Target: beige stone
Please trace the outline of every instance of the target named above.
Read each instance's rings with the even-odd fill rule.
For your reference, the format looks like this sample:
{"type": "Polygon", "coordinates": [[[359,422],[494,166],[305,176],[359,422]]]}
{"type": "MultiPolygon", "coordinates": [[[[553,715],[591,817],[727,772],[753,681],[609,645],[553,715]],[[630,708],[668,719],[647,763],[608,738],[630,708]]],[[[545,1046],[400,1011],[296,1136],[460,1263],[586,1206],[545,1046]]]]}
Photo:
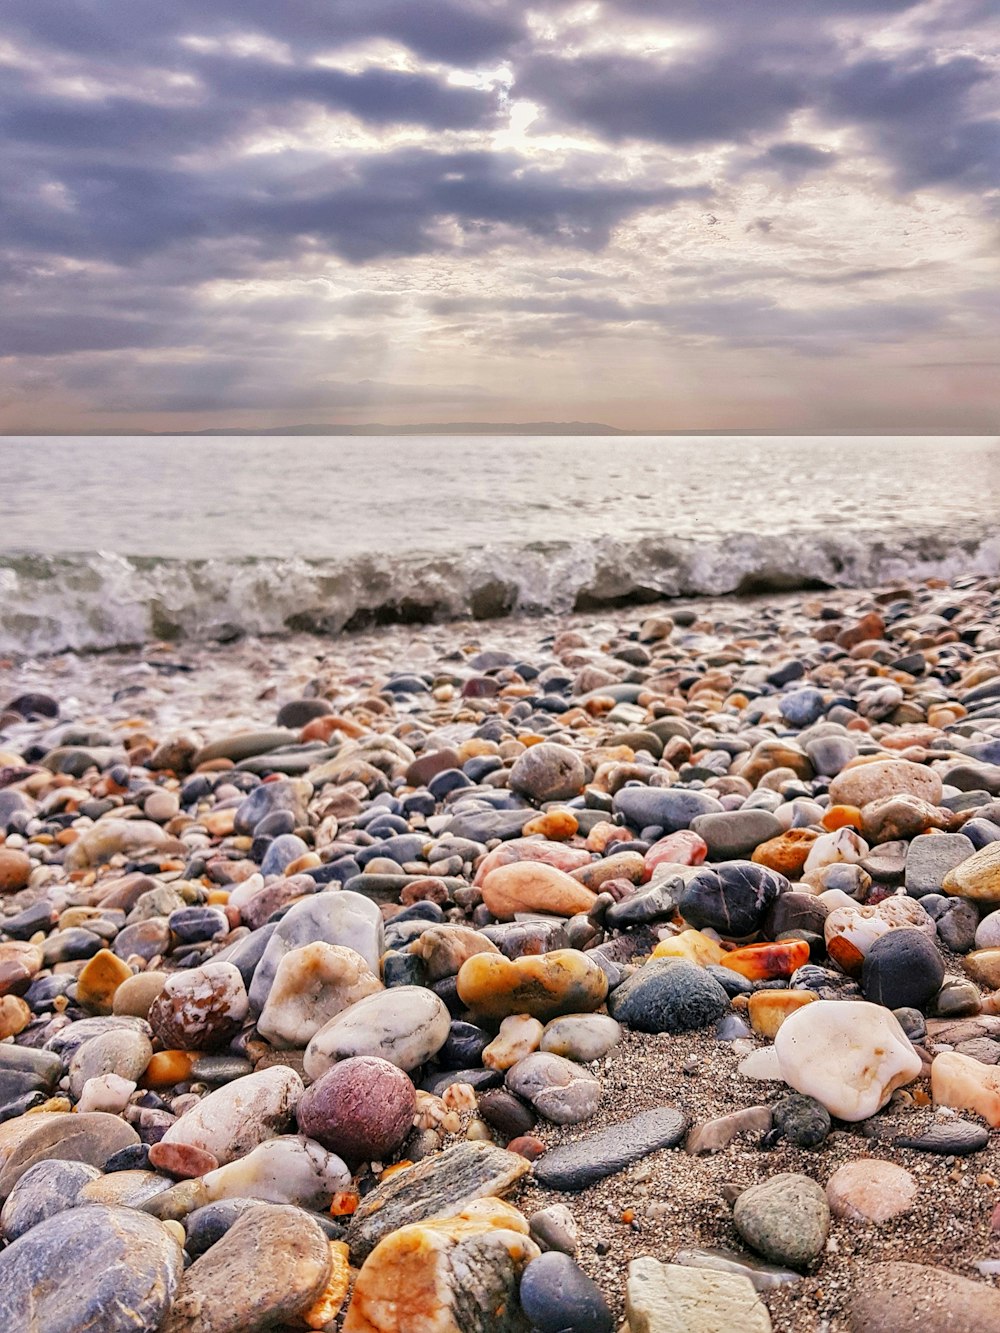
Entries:
{"type": "Polygon", "coordinates": [[[968,1110],[980,1115],[994,1128],[1000,1127],[1000,1067],[988,1065],[956,1051],[941,1052],[934,1058],[931,1068],[931,1088],[934,1104],[961,1110],[968,1110]]]}
{"type": "Polygon", "coordinates": [[[862,807],[871,802],[902,794],[914,795],[935,805],[939,802],[942,794],[942,782],[940,776],[929,767],[901,759],[880,759],[856,763],[846,768],[831,781],[829,791],[831,803],[862,807]]]}
{"type": "Polygon", "coordinates": [[[500,1071],[505,1071],[530,1054],[538,1050],[545,1027],[539,1020],[526,1015],[514,1015],[506,1018],[501,1022],[498,1035],[482,1052],[482,1062],[484,1066],[500,1071]]]}
{"type": "Polygon", "coordinates": [[[279,1049],[304,1048],[321,1027],[356,1002],[383,989],[382,984],[363,957],[352,948],[317,941],[291,950],[281,959],[257,1025],[260,1035],[279,1049]]]}
{"type": "Polygon", "coordinates": [[[851,1122],[867,1119],[883,1107],[893,1091],[920,1076],[922,1061],[891,1012],[880,1005],[862,1001],[851,1002],[819,1000],[788,1016],[775,1037],[774,1049],[781,1078],[796,1090],[816,1098],[835,1117],[851,1122]]]}
{"type": "Polygon", "coordinates": [[[993,842],[986,845],[948,872],[943,881],[943,891],[947,894],[967,897],[986,902],[1000,902],[1000,842],[993,842]]]}
{"type": "Polygon", "coordinates": [[[908,1211],[912,1206],[917,1194],[917,1182],[910,1172],[893,1163],[878,1159],[861,1158],[844,1164],[834,1172],[827,1184],[827,1198],[832,1214],[837,1217],[881,1223],[908,1211]]]}
{"type": "Polygon", "coordinates": [[[536,862],[522,861],[499,867],[488,874],[482,884],[483,901],[492,914],[500,919],[509,919],[521,912],[543,912],[567,917],[590,911],[596,898],[595,893],[585,887],[563,870],[536,862]]]}
{"type": "Polygon", "coordinates": [[[627,1333],[771,1333],[772,1326],[769,1315],[749,1279],[741,1275],[660,1262],[650,1257],[641,1257],[629,1263],[626,1290],[627,1333]]]}

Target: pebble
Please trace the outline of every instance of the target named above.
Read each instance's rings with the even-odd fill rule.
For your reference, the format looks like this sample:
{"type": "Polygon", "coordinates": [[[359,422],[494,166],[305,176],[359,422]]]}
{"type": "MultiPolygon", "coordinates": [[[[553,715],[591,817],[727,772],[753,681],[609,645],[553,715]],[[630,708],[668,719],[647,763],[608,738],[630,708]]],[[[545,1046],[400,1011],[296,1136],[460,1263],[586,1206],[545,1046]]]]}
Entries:
{"type": "Polygon", "coordinates": [[[490,872],[482,882],[482,899],[493,915],[501,920],[511,920],[520,912],[544,912],[566,917],[589,912],[593,907],[597,895],[569,874],[551,865],[522,861],[499,867],[490,872]]]}
{"type": "Polygon", "coordinates": [[[1000,1308],[995,1287],[991,1283],[976,1282],[958,1274],[927,1265],[895,1260],[867,1265],[850,1295],[848,1311],[850,1333],[882,1333],[889,1328],[894,1333],[956,1333],[961,1328],[979,1333],[1000,1333],[1000,1308]]]}
{"type": "Polygon", "coordinates": [[[243,1213],[217,1241],[185,1271],[161,1333],[246,1333],[296,1321],[314,1302],[326,1286],[331,1270],[330,1246],[319,1224],[299,1208],[262,1204],[243,1213]]]}
{"type": "Polygon", "coordinates": [[[351,948],[317,941],[286,952],[277,967],[276,973],[257,1023],[259,1034],[277,1049],[304,1049],[318,1030],[331,1019],[357,1002],[382,990],[382,983],[363,956],[351,948]]]}
{"type": "Polygon", "coordinates": [[[577,1252],[579,1239],[578,1226],[571,1210],[565,1204],[555,1203],[532,1213],[528,1219],[531,1237],[543,1252],[556,1251],[573,1257],[577,1252]]]}
{"type": "Polygon", "coordinates": [[[544,1022],[563,1014],[593,1011],[604,1002],[609,987],[605,972],[584,953],[573,949],[560,949],[545,953],[525,956],[510,960],[500,955],[481,953],[467,960],[458,974],[457,989],[462,1002],[480,1019],[501,1019],[509,1015],[525,1013],[544,1022]]]}
{"type": "Polygon", "coordinates": [[[208,1152],[221,1164],[234,1162],[268,1139],[281,1134],[291,1123],[295,1108],[303,1092],[302,1080],[292,1069],[278,1065],[243,1077],[208,1094],[176,1121],[163,1136],[164,1143],[190,1146],[208,1152]]]}
{"type": "Polygon", "coordinates": [[[682,1140],[689,1126],[686,1116],[674,1107],[658,1107],[617,1122],[612,1126],[587,1133],[568,1143],[562,1143],[546,1152],[535,1168],[535,1179],[549,1188],[575,1192],[582,1190],[663,1148],[672,1148],[682,1140]]]}
{"type": "Polygon", "coordinates": [[[729,998],[720,984],[693,963],[655,958],[639,969],[612,993],[609,1004],[612,1016],[618,1021],[640,1031],[679,1033],[707,1026],[720,1018],[729,1008],[729,998]]]}
{"type": "Polygon", "coordinates": [[[622,1039],[623,1029],[615,1019],[603,1014],[571,1014],[552,1020],[545,1025],[540,1038],[539,1049],[583,1063],[591,1063],[607,1055],[622,1039]]]}
{"type": "Polygon", "coordinates": [[[783,1098],[772,1107],[774,1125],[783,1138],[797,1147],[810,1149],[818,1147],[826,1140],[831,1128],[830,1113],[823,1104],[814,1098],[803,1094],[794,1094],[783,1098]]]}
{"type": "Polygon", "coordinates": [[[741,1192],[734,1205],[733,1221],[743,1240],[766,1259],[795,1268],[805,1268],[819,1256],[826,1241],[830,1220],[830,1211],[823,1188],[809,1177],[792,1173],[780,1173],[741,1192]]]}
{"type": "Polygon", "coordinates": [[[1000,1128],[1000,1068],[986,1064],[956,1051],[944,1051],[934,1057],[931,1067],[931,1092],[935,1105],[970,1111],[983,1117],[992,1128],[1000,1128]]]}
{"type": "Polygon", "coordinates": [[[305,1091],[296,1108],[297,1123],[302,1132],[342,1158],[354,1169],[364,1162],[389,1160],[403,1142],[412,1125],[416,1107],[416,1095],[410,1079],[392,1063],[370,1056],[361,1056],[344,1060],[332,1066],[305,1091]]]}
{"type": "Polygon", "coordinates": [[[635,1259],[629,1264],[626,1288],[626,1311],[629,1333],[726,1333],[737,1329],[744,1333],[771,1333],[772,1325],[767,1311],[749,1280],[741,1274],[687,1266],[677,1263],[665,1264],[649,1256],[635,1259]]]}
{"type": "Polygon", "coordinates": [[[684,920],[696,928],[710,927],[725,938],[739,940],[751,935],[760,928],[769,909],[779,894],[790,887],[789,882],[776,872],[753,862],[734,860],[696,871],[688,880],[680,896],[679,909],[684,920]]]}
{"type": "Polygon", "coordinates": [[[568,1255],[551,1250],[530,1261],[521,1274],[519,1298],[524,1313],[539,1333],[613,1333],[614,1321],[611,1311],[599,1288],[568,1255]]]}
{"type": "Polygon", "coordinates": [[[303,1059],[304,1070],[310,1079],[316,1080],[338,1061],[359,1056],[375,1056],[407,1072],[417,1069],[439,1051],[449,1036],[451,1017],[445,1003],[433,992],[418,986],[402,986],[363,997],[324,1024],[309,1041],[303,1059]]]}
{"type": "Polygon", "coordinates": [[[819,1000],[789,1015],[775,1037],[774,1048],[779,1076],[795,1090],[817,1099],[834,1117],[853,1122],[869,1118],[885,1105],[893,1091],[916,1078],[922,1070],[920,1059],[889,1009],[865,1002],[846,1003],[832,1000],[819,1000]]]}
{"type": "Polygon", "coordinates": [[[0,1212],[0,1231],[7,1242],[12,1242],[45,1220],[75,1205],[84,1186],[102,1177],[99,1169],[82,1162],[49,1160],[39,1162],[23,1174],[10,1192],[0,1212]]]}
{"type": "Polygon", "coordinates": [[[343,1333],[411,1333],[415,1328],[457,1330],[467,1333],[518,1333],[526,1327],[518,1299],[519,1283],[527,1265],[540,1254],[529,1236],[527,1220],[511,1206],[494,1197],[473,1202],[450,1215],[405,1225],[384,1238],[366,1258],[356,1281],[343,1326],[343,1333]]]}
{"type": "Polygon", "coordinates": [[[916,1179],[909,1171],[891,1162],[870,1158],[843,1163],[827,1181],[827,1200],[833,1217],[882,1223],[911,1210],[917,1196],[918,1188],[916,1179]]]}
{"type": "Polygon", "coordinates": [[[528,1102],[544,1118],[557,1124],[576,1124],[591,1118],[597,1111],[601,1095],[601,1084],[595,1076],[581,1066],[560,1056],[545,1052],[536,1052],[523,1058],[507,1070],[505,1082],[508,1089],[528,1102]]]}
{"type": "Polygon", "coordinates": [[[566,746],[544,742],[530,748],[516,760],[510,771],[508,780],[511,790],[519,792],[539,804],[570,799],[578,794],[587,779],[586,769],[578,753],[566,746]]]}
{"type": "Polygon", "coordinates": [[[361,1263],[383,1238],[405,1226],[436,1217],[454,1217],[476,1200],[503,1197],[530,1169],[528,1161],[517,1154],[482,1141],[459,1143],[386,1178],[363,1198],[351,1219],[346,1236],[353,1262],[361,1263]]]}
{"type": "Polygon", "coordinates": [[[50,1333],[73,1333],[85,1329],[99,1329],[101,1333],[145,1333],[160,1327],[178,1289],[183,1266],[182,1251],[175,1237],[157,1220],[133,1209],[90,1204],[57,1214],[36,1225],[0,1253],[0,1326],[12,1332],[38,1329],[50,1333]]]}
{"type": "Polygon", "coordinates": [[[165,1047],[187,1050],[215,1050],[225,1045],[237,1032],[248,1013],[249,1003],[242,977],[238,969],[228,962],[211,962],[199,967],[168,975],[161,989],[151,1003],[147,1016],[154,1033],[165,1047]]]}

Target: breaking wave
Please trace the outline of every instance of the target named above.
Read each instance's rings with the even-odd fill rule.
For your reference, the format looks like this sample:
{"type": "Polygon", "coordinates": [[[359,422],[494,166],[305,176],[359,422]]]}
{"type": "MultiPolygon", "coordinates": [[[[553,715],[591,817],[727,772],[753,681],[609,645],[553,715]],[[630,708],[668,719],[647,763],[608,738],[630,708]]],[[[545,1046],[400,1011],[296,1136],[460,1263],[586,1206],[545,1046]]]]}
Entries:
{"type": "Polygon", "coordinates": [[[771,535],[735,534],[704,541],[656,538],[495,545],[446,555],[415,552],[365,556],[341,561],[300,558],[176,559],[97,552],[78,555],[27,555],[0,557],[0,652],[21,656],[66,651],[97,651],[161,640],[216,640],[297,632],[331,635],[380,624],[497,617],[515,613],[566,612],[684,597],[758,593],[1000,573],[1000,536],[993,532],[958,536],[940,531],[876,537],[860,531],[771,535]]]}

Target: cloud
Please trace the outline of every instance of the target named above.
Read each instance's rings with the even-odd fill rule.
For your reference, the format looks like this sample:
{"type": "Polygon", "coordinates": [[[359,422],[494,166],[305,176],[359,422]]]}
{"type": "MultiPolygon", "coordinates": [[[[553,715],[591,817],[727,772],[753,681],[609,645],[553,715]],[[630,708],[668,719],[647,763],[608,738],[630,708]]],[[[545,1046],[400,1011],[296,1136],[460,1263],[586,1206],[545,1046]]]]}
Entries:
{"type": "Polygon", "coordinates": [[[766,24],[747,0],[599,1],[587,8],[564,0],[198,0],[7,1],[0,24],[0,173],[0,404],[9,420],[20,399],[127,413],[356,411],[444,402],[438,380],[454,382],[458,417],[503,374],[511,413],[524,394],[569,393],[561,415],[593,415],[574,398],[643,364],[654,394],[660,365],[674,355],[722,357],[737,384],[762,352],[815,377],[860,346],[876,361],[912,346],[909,364],[963,364],[993,317],[968,296],[991,270],[1000,173],[997,74],[989,50],[989,0],[768,0],[766,24]]]}
{"type": "Polygon", "coordinates": [[[538,100],[562,124],[582,126],[610,140],[643,139],[676,145],[743,141],[755,133],[781,128],[790,113],[807,101],[802,79],[793,72],[772,69],[734,53],[712,53],[705,59],[664,62],[617,54],[605,54],[572,60],[546,56],[526,61],[519,69],[513,91],[538,100]]]}

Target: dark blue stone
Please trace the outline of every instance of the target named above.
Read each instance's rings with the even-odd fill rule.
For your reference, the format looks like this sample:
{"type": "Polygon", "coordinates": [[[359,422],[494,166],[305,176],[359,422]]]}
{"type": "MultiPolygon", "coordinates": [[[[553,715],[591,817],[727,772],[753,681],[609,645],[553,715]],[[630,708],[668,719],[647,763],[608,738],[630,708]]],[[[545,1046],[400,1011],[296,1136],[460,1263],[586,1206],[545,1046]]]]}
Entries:
{"type": "Polygon", "coordinates": [[[555,1251],[550,1251],[529,1262],[522,1274],[520,1288],[520,1303],[525,1314],[538,1333],[612,1333],[614,1322],[610,1308],[599,1288],[568,1255],[555,1251]]]}

